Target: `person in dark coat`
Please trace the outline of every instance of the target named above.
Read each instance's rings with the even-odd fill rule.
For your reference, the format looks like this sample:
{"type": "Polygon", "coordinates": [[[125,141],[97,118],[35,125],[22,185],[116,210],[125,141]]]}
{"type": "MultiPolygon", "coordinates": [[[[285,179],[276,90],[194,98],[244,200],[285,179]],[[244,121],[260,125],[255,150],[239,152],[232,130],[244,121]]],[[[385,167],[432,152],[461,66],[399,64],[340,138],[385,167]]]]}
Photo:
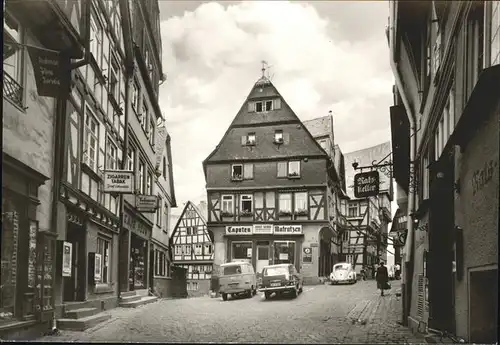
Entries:
{"type": "Polygon", "coordinates": [[[379,267],[377,268],[376,275],[377,289],[381,289],[381,296],[384,296],[384,287],[388,284],[389,278],[387,269],[384,264],[385,263],[381,261],[379,267]]]}

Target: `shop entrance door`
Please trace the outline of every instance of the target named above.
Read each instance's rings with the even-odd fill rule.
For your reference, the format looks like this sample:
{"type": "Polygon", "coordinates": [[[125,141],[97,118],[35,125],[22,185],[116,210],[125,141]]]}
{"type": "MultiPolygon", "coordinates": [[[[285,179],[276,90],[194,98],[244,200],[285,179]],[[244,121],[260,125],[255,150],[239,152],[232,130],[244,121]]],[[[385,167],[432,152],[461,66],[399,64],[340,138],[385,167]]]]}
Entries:
{"type": "Polygon", "coordinates": [[[133,291],[146,288],[146,255],[146,241],[136,235],[132,233],[131,236],[130,264],[129,277],[129,290],[133,291]]]}
{"type": "Polygon", "coordinates": [[[80,301],[84,301],[85,297],[85,288],[86,284],[85,280],[86,276],[85,237],[86,234],[85,229],[68,222],[67,233],[67,237],[66,241],[72,243],[72,248],[71,277],[63,277],[63,299],[65,302],[80,301]]]}
{"type": "Polygon", "coordinates": [[[258,276],[259,275],[261,274],[264,267],[268,265],[269,265],[270,251],[269,245],[258,245],[257,248],[256,272],[258,276]]]}

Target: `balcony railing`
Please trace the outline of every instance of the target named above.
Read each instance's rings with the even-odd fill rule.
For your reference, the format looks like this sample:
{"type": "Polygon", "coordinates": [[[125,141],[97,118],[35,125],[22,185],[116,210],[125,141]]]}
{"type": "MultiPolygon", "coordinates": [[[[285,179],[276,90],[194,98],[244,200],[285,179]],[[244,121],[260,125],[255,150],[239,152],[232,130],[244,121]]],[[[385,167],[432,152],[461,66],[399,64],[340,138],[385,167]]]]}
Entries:
{"type": "Polygon", "coordinates": [[[21,85],[13,78],[7,73],[3,70],[3,79],[4,83],[3,96],[9,99],[17,105],[22,108],[23,106],[23,89],[21,85]]]}

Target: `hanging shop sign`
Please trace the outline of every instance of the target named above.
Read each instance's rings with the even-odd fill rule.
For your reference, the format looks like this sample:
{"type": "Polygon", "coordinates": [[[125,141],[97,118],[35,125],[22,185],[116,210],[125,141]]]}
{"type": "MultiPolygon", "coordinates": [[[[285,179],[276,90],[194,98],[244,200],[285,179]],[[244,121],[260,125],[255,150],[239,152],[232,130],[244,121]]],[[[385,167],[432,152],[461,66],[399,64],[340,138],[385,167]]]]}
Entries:
{"type": "Polygon", "coordinates": [[[272,234],[273,232],[273,225],[271,224],[254,224],[253,227],[253,233],[256,234],[272,234]]]}
{"type": "Polygon", "coordinates": [[[229,235],[251,235],[252,233],[252,226],[226,226],[226,234],[229,235]]]}
{"type": "Polygon", "coordinates": [[[38,95],[40,96],[58,98],[63,97],[69,93],[71,73],[70,68],[70,58],[58,52],[31,46],[26,46],[32,63],[37,87],[38,95]]]}
{"type": "Polygon", "coordinates": [[[297,234],[302,234],[302,225],[275,225],[274,228],[274,234],[282,235],[297,234]]]}
{"type": "Polygon", "coordinates": [[[158,207],[158,197],[154,195],[136,195],[136,207],[137,211],[147,213],[155,213],[158,207]]]}
{"type": "Polygon", "coordinates": [[[370,171],[366,172],[359,173],[354,176],[354,194],[356,198],[364,198],[379,195],[379,175],[378,171],[370,171]]]}
{"type": "Polygon", "coordinates": [[[303,260],[301,260],[305,263],[311,263],[312,261],[312,248],[310,247],[303,247],[303,260]]]}
{"type": "Polygon", "coordinates": [[[73,243],[64,241],[63,244],[63,249],[62,270],[62,276],[65,277],[71,277],[72,265],[72,244],[73,243]]]}
{"type": "Polygon", "coordinates": [[[130,212],[125,211],[123,214],[123,227],[128,230],[132,231],[137,234],[142,236],[147,239],[148,238],[150,238],[152,233],[152,229],[146,225],[146,224],[139,220],[134,216],[129,213],[130,212]]]}
{"type": "Polygon", "coordinates": [[[103,191],[106,193],[113,193],[132,194],[134,191],[134,171],[114,170],[109,170],[104,172],[104,184],[103,191]]]}

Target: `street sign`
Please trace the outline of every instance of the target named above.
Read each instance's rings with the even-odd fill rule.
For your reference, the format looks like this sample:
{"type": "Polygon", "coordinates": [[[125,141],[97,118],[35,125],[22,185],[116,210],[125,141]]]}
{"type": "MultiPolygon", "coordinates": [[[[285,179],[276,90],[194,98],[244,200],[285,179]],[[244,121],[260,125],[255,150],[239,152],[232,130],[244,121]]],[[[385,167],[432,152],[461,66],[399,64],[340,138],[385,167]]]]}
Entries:
{"type": "Polygon", "coordinates": [[[379,175],[378,171],[370,171],[366,172],[359,173],[354,176],[354,194],[356,198],[364,198],[379,195],[379,175]]]}

